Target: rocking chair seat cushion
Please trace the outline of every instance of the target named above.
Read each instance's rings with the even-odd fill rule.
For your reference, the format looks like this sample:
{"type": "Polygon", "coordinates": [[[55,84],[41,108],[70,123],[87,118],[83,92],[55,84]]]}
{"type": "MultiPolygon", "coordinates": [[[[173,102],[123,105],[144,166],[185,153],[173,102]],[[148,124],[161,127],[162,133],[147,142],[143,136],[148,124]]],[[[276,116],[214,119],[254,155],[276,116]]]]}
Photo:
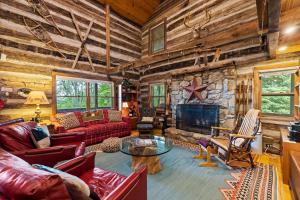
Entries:
{"type": "Polygon", "coordinates": [[[200,138],[197,143],[202,146],[206,148],[210,145],[210,140],[206,138],[200,138]]]}
{"type": "Polygon", "coordinates": [[[230,143],[230,140],[226,138],[222,137],[213,137],[215,138],[211,138],[210,141],[214,144],[218,146],[227,151],[230,143]]]}

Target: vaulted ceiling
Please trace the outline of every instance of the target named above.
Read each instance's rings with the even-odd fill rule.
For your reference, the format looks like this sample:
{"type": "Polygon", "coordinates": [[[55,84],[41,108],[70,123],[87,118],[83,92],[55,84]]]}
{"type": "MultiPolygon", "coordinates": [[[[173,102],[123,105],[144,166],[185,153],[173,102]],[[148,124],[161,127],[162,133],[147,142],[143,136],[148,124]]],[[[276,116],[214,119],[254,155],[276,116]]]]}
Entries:
{"type": "Polygon", "coordinates": [[[282,0],[281,3],[281,10],[280,27],[280,31],[279,46],[286,46],[299,45],[300,43],[300,35],[296,33],[299,32],[300,26],[300,0],[282,0]],[[295,30],[293,34],[291,34],[287,33],[287,29],[292,28],[292,26],[295,30]]]}
{"type": "Polygon", "coordinates": [[[144,25],[148,20],[155,10],[163,0],[96,0],[103,4],[109,4],[114,11],[124,17],[140,25],[144,25]]]}

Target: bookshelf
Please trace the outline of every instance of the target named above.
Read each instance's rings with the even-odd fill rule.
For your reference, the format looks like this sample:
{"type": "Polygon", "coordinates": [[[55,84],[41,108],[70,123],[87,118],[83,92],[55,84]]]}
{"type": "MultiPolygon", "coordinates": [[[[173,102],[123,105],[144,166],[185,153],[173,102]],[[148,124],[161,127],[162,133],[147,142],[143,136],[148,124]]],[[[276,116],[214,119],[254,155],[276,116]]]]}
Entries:
{"type": "Polygon", "coordinates": [[[135,107],[135,113],[138,114],[138,86],[134,85],[133,85],[126,87],[122,87],[122,103],[125,102],[127,102],[128,106],[128,108],[122,108],[122,112],[123,116],[129,116],[129,108],[133,106],[135,107]]]}

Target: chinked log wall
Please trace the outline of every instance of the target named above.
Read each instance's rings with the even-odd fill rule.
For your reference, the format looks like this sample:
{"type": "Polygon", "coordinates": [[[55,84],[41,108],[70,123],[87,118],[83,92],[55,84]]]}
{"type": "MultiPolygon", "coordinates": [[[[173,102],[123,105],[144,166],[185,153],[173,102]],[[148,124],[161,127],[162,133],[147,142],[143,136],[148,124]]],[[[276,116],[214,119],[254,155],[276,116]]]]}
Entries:
{"type": "Polygon", "coordinates": [[[141,101],[143,105],[149,105],[149,85],[151,82],[172,81],[172,77],[176,77],[176,75],[189,73],[194,74],[213,69],[227,67],[243,67],[253,63],[265,60],[267,56],[263,37],[258,34],[258,24],[256,3],[255,0],[196,0],[182,1],[163,10],[144,26],[142,32],[142,60],[133,66],[140,68],[141,96],[141,101]],[[166,20],[166,37],[167,41],[166,44],[167,50],[161,52],[156,55],[149,55],[148,48],[149,44],[149,28],[163,20],[166,20]],[[192,31],[184,26],[184,17],[190,14],[190,24],[201,23],[205,22],[205,7],[211,14],[211,20],[203,28],[208,28],[209,32],[206,38],[198,39],[193,39],[192,31]],[[214,51],[207,51],[208,65],[204,67],[204,53],[201,48],[191,48],[196,45],[202,45],[208,49],[213,49],[220,48],[222,51],[219,61],[213,63],[214,51]],[[173,54],[172,51],[185,48],[190,48],[188,51],[179,51],[173,54]],[[201,65],[195,63],[196,57],[201,65]]]}
{"type": "MultiPolygon", "coordinates": [[[[54,70],[95,76],[106,81],[106,49],[105,7],[93,0],[80,1],[64,0],[44,0],[61,32],[62,30],[63,36],[52,26],[31,8],[26,0],[0,0],[0,52],[7,55],[6,60],[0,60],[0,87],[12,88],[14,92],[10,92],[4,109],[0,111],[0,120],[4,120],[12,118],[21,117],[30,118],[33,114],[34,110],[34,106],[24,105],[25,99],[17,94],[18,88],[29,88],[33,90],[41,90],[45,91],[50,102],[52,98],[51,82],[51,72],[54,70]],[[41,23],[61,51],[66,56],[66,60],[58,52],[54,51],[36,38],[26,29],[23,19],[23,17],[31,19],[41,23]],[[72,65],[81,43],[70,14],[70,10],[73,12],[83,35],[85,34],[91,20],[95,20],[88,37],[86,43],[87,48],[91,56],[96,71],[91,73],[92,69],[85,54],[81,55],[78,63],[73,70],[72,65]]],[[[112,11],[110,13],[110,55],[112,67],[140,58],[141,54],[141,28],[127,21],[112,11]]],[[[51,105],[43,106],[42,113],[45,117],[51,115],[51,105]]],[[[121,77],[111,76],[114,79],[121,79],[121,77]]]]}

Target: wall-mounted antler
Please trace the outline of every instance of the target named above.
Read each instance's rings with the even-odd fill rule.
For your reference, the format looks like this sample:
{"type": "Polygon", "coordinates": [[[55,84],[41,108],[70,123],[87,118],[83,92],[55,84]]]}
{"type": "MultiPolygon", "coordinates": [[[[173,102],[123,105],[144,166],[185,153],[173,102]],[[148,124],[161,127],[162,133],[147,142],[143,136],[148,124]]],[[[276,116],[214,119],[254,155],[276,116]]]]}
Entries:
{"type": "Polygon", "coordinates": [[[195,38],[202,38],[204,32],[206,37],[207,36],[209,29],[205,27],[204,26],[210,22],[211,18],[211,13],[210,13],[207,8],[205,11],[205,15],[206,19],[204,23],[197,23],[193,25],[190,25],[189,23],[191,16],[190,14],[185,17],[183,22],[186,28],[192,29],[194,39],[195,38]]]}

